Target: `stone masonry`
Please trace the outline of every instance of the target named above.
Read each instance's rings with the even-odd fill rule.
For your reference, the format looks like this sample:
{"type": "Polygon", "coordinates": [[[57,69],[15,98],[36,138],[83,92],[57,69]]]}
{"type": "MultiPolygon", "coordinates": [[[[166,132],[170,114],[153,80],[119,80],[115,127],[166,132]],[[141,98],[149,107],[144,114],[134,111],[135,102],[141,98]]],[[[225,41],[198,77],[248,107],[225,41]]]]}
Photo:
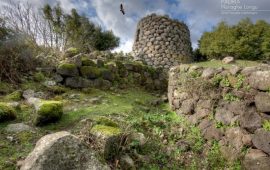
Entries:
{"type": "Polygon", "coordinates": [[[182,63],[189,63],[192,59],[191,54],[191,50],[190,33],[187,25],[177,20],[173,20],[166,16],[160,16],[155,14],[151,14],[141,19],[137,26],[135,41],[133,45],[133,54],[135,58],[144,61],[148,65],[156,67],[160,67],[168,69],[172,66],[180,65],[178,64],[182,63]]]}

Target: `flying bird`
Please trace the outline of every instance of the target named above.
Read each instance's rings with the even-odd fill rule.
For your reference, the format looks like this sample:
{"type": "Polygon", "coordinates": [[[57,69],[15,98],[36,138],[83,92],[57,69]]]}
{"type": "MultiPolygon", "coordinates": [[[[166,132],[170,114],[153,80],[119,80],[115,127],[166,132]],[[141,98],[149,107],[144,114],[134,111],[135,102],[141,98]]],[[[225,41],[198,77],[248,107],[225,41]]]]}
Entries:
{"type": "Polygon", "coordinates": [[[123,4],[121,4],[120,7],[120,11],[121,11],[124,16],[125,14],[125,10],[124,12],[123,4]]]}

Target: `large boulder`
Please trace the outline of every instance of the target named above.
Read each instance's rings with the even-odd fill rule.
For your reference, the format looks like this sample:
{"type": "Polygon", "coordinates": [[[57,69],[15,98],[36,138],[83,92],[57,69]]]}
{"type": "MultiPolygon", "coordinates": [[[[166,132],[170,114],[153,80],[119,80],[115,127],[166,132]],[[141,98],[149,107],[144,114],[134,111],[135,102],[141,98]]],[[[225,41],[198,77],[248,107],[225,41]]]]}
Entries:
{"type": "Polygon", "coordinates": [[[95,156],[93,151],[91,150],[85,145],[80,141],[80,139],[73,135],[68,132],[63,131],[52,134],[47,135],[41,138],[37,143],[34,149],[27,157],[24,161],[20,169],[23,170],[105,170],[109,169],[109,167],[99,162],[95,156]]]}
{"type": "Polygon", "coordinates": [[[79,50],[77,48],[71,47],[69,48],[65,51],[64,57],[69,58],[70,58],[78,54],[79,54],[79,50]]]}
{"type": "Polygon", "coordinates": [[[255,132],[255,133],[252,138],[252,141],[255,147],[261,150],[270,155],[270,132],[265,130],[261,128],[262,129],[257,129],[255,132]]]}
{"type": "Polygon", "coordinates": [[[270,94],[268,93],[258,93],[255,97],[255,103],[258,111],[263,112],[270,112],[270,94]]]}
{"type": "Polygon", "coordinates": [[[14,120],[16,117],[16,111],[11,106],[6,103],[4,103],[0,102],[0,122],[8,121],[10,120],[14,120]]]}
{"type": "Polygon", "coordinates": [[[248,153],[245,156],[243,163],[244,168],[247,170],[269,170],[270,168],[270,157],[266,154],[260,150],[254,149],[250,149],[248,153]]]}
{"type": "Polygon", "coordinates": [[[57,69],[57,73],[63,76],[72,77],[78,76],[79,74],[79,72],[76,65],[74,64],[66,63],[62,63],[64,64],[60,64],[57,69]]]}
{"type": "Polygon", "coordinates": [[[59,101],[40,101],[35,104],[35,115],[34,124],[38,126],[47,125],[45,124],[52,123],[58,121],[62,117],[63,113],[63,103],[59,101]]]}
{"type": "Polygon", "coordinates": [[[249,82],[250,86],[256,89],[257,89],[265,91],[269,90],[270,86],[270,71],[256,71],[251,74],[249,78],[249,82]]]}
{"type": "Polygon", "coordinates": [[[34,129],[28,125],[27,125],[23,123],[16,123],[14,124],[9,124],[5,129],[7,132],[12,133],[18,133],[26,131],[27,133],[27,131],[31,131],[34,129]]]}

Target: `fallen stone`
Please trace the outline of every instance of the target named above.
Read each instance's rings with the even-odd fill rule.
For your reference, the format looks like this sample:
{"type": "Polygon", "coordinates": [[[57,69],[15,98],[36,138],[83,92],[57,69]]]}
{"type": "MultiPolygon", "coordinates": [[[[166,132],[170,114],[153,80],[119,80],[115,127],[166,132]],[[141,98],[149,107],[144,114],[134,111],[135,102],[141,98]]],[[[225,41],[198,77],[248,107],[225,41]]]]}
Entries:
{"type": "Polygon", "coordinates": [[[228,56],[224,58],[223,58],[222,62],[226,64],[230,64],[234,62],[234,57],[228,56]]]}
{"type": "Polygon", "coordinates": [[[6,132],[11,133],[18,133],[26,131],[31,131],[34,129],[28,125],[27,125],[23,123],[16,123],[14,124],[10,124],[5,128],[6,132]]]}
{"type": "Polygon", "coordinates": [[[240,120],[240,126],[250,132],[253,133],[254,131],[262,126],[262,120],[260,116],[256,111],[256,108],[254,107],[250,107],[246,109],[245,113],[240,115],[239,122],[240,120]]]}
{"type": "Polygon", "coordinates": [[[104,165],[98,161],[94,154],[94,152],[81,142],[77,137],[73,135],[68,132],[63,131],[52,134],[47,135],[41,138],[37,143],[34,149],[27,157],[23,162],[20,170],[94,170],[108,170],[109,168],[108,166],[104,165]]]}

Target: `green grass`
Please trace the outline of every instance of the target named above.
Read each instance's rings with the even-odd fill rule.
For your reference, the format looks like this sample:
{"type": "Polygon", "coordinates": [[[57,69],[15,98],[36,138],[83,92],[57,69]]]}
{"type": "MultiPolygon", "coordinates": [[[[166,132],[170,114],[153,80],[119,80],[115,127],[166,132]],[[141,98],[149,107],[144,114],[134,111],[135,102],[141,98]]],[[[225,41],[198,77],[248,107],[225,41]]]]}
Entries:
{"type": "Polygon", "coordinates": [[[221,62],[223,61],[219,60],[212,60],[214,61],[210,61],[200,62],[192,64],[192,65],[196,65],[202,67],[203,67],[219,68],[220,67],[229,68],[233,65],[236,65],[242,67],[247,67],[256,66],[261,63],[259,63],[255,61],[241,60],[236,60],[236,62],[231,64],[225,64],[221,62]]]}

